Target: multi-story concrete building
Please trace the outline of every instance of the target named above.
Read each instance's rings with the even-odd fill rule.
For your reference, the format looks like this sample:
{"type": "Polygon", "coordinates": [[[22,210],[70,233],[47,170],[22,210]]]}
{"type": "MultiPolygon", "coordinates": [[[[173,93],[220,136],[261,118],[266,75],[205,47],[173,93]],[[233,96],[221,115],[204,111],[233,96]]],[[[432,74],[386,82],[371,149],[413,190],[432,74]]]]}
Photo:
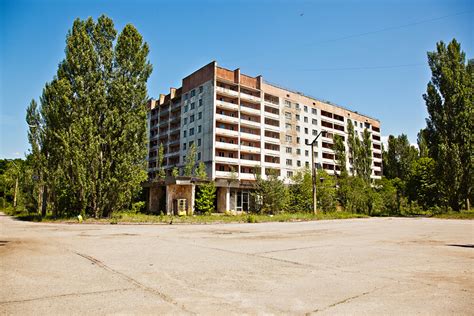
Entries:
{"type": "MultiPolygon", "coordinates": [[[[182,88],[171,88],[169,94],[160,96],[159,100],[149,100],[149,128],[150,134],[148,163],[150,180],[154,178],[159,167],[156,163],[158,148],[161,143],[164,149],[164,159],[163,166],[170,176],[172,168],[183,168],[189,147],[194,144],[197,150],[197,160],[205,163],[209,178],[216,181],[217,189],[217,207],[219,211],[230,210],[249,210],[249,195],[257,167],[264,178],[270,171],[277,172],[286,182],[295,172],[311,165],[311,147],[307,145],[322,130],[328,132],[318,139],[314,154],[315,164],[332,174],[340,169],[335,162],[333,147],[333,135],[341,135],[347,143],[347,122],[351,120],[357,134],[361,135],[365,128],[371,132],[373,147],[372,178],[381,178],[382,151],[381,153],[380,121],[343,107],[274,85],[263,80],[262,76],[253,77],[240,73],[240,69],[230,70],[217,66],[217,62],[212,62],[182,80],[182,88]],[[231,178],[239,181],[230,181],[231,178]]],[[[173,199],[183,193],[176,190],[179,184],[174,179],[172,183],[168,181],[167,190],[160,193],[150,190],[151,209],[157,208],[156,201],[166,195],[166,208],[170,213],[173,199]]],[[[192,208],[194,187],[191,182],[183,180],[182,185],[186,184],[193,188],[187,195],[190,209],[192,208]]],[[[351,162],[348,156],[347,166],[352,169],[351,162]]]]}

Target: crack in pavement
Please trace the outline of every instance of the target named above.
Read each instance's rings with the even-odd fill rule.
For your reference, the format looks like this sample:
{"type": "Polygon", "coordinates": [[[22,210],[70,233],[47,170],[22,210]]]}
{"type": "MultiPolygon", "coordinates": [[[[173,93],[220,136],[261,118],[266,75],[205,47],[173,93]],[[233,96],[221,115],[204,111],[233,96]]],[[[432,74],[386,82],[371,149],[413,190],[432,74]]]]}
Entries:
{"type": "Polygon", "coordinates": [[[136,286],[136,287],[153,294],[158,296],[166,302],[180,308],[183,311],[191,314],[195,314],[195,313],[187,309],[184,305],[177,302],[171,297],[156,289],[145,285],[141,283],[133,278],[127,275],[108,266],[99,260],[93,257],[76,251],[72,251],[73,253],[86,259],[90,261],[94,264],[103,269],[119,276],[136,286]]]}
{"type": "Polygon", "coordinates": [[[72,293],[63,294],[48,296],[34,298],[26,299],[19,300],[5,301],[0,302],[1,305],[15,303],[19,303],[35,301],[49,299],[61,298],[64,297],[75,296],[92,295],[105,293],[120,292],[131,290],[136,290],[135,286],[134,288],[124,288],[107,290],[97,291],[88,292],[72,293]]]}
{"type": "Polygon", "coordinates": [[[346,303],[354,300],[361,297],[365,296],[385,287],[381,287],[379,288],[375,288],[372,290],[350,297],[347,298],[329,305],[321,309],[317,309],[307,313],[304,315],[310,315],[314,313],[322,312],[326,310],[341,304],[345,304],[346,303]]]}

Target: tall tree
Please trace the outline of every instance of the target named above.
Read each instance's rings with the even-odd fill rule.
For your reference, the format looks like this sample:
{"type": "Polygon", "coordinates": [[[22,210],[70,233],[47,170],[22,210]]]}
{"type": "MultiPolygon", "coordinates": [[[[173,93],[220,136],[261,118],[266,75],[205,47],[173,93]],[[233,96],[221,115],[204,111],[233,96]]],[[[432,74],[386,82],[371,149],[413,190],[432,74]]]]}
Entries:
{"type": "Polygon", "coordinates": [[[396,137],[391,134],[388,139],[388,150],[384,154],[384,164],[383,168],[385,176],[389,179],[399,178],[403,181],[406,181],[410,172],[411,166],[413,162],[417,159],[418,153],[417,149],[409,143],[407,135],[403,134],[396,137]]]}
{"type": "Polygon", "coordinates": [[[345,144],[343,138],[339,135],[334,135],[334,145],[335,159],[340,169],[340,176],[348,175],[347,174],[346,151],[345,144]]]}
{"type": "Polygon", "coordinates": [[[185,176],[190,177],[193,175],[193,171],[196,163],[196,154],[197,156],[196,149],[194,142],[189,148],[186,155],[185,164],[183,172],[184,177],[185,176]]]}
{"type": "Polygon", "coordinates": [[[430,156],[435,160],[438,183],[438,188],[443,197],[445,205],[458,212],[463,206],[468,208],[472,197],[473,161],[473,134],[474,126],[473,73],[472,60],[466,65],[465,53],[461,51],[461,44],[454,39],[447,45],[443,42],[438,42],[436,51],[428,52],[428,61],[432,74],[431,79],[427,86],[427,91],[423,96],[427,107],[428,115],[426,133],[430,156]]]}
{"type": "Polygon", "coordinates": [[[128,206],[141,181],[146,178],[145,166],[146,148],[146,105],[147,97],[146,82],[153,69],[147,59],[149,48],[133,25],[126,25],[118,38],[112,20],[102,15],[96,22],[91,18],[84,20],[76,19],[66,38],[65,58],[59,65],[57,74],[51,82],[46,84],[41,97],[41,107],[39,117],[35,117],[35,105],[30,105],[27,115],[31,135],[35,135],[35,130],[30,126],[39,126],[40,137],[29,137],[33,155],[39,142],[43,169],[37,168],[45,184],[45,199],[57,215],[67,215],[79,212],[88,213],[97,217],[108,215],[114,211],[128,206]]]}

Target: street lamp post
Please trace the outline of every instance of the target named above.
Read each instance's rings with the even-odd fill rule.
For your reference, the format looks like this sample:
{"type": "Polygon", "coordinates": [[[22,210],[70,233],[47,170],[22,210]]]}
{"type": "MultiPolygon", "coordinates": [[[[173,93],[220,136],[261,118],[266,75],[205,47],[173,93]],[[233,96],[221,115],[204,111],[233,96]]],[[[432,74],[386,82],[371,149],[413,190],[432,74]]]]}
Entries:
{"type": "Polygon", "coordinates": [[[314,158],[314,147],[320,135],[326,136],[326,131],[322,130],[324,131],[319,132],[315,138],[311,143],[306,142],[306,145],[310,145],[311,147],[312,166],[311,171],[312,169],[312,181],[313,201],[313,210],[314,214],[317,214],[317,191],[316,187],[317,175],[317,171],[315,167],[314,158]]]}

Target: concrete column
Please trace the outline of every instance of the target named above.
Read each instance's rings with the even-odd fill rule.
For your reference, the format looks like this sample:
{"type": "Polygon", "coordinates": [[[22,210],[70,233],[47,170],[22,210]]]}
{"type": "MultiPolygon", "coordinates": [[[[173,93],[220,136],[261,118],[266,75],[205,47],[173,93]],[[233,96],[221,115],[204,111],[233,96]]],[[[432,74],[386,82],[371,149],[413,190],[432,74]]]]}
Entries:
{"type": "Polygon", "coordinates": [[[228,210],[230,210],[230,189],[227,187],[218,187],[217,190],[217,211],[221,213],[223,213],[228,210]]]}

